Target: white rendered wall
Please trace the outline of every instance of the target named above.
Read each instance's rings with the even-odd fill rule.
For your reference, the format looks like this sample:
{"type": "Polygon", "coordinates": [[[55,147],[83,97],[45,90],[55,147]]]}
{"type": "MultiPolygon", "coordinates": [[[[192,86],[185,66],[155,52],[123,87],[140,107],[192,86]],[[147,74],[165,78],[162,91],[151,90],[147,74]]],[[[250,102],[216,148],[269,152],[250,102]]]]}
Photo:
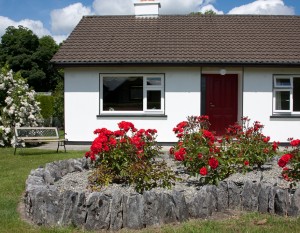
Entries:
{"type": "Polygon", "coordinates": [[[123,120],[132,122],[138,129],[142,128],[147,129],[149,128],[158,130],[158,141],[163,142],[175,142],[177,140],[172,130],[178,123],[186,119],[187,116],[200,114],[200,105],[201,101],[200,96],[201,85],[200,78],[200,68],[110,68],[65,68],[65,130],[69,141],[75,141],[79,142],[88,141],[92,141],[96,136],[92,134],[95,129],[104,127],[113,130],[117,130],[117,123],[123,120]],[[165,73],[165,115],[168,116],[164,118],[152,117],[128,117],[124,118],[110,117],[97,117],[99,114],[99,74],[102,73],[165,73]]]}
{"type": "MultiPolygon", "coordinates": [[[[93,133],[94,129],[105,127],[113,130],[117,129],[117,123],[124,120],[133,122],[137,128],[156,128],[158,131],[158,141],[163,142],[173,142],[177,141],[172,129],[181,121],[185,120],[187,116],[194,115],[200,115],[201,91],[201,84],[200,80],[201,72],[201,68],[105,68],[67,68],[65,71],[65,130],[70,141],[92,141],[94,137],[93,133]],[[99,73],[119,73],[165,73],[165,110],[166,118],[136,117],[117,118],[115,117],[97,117],[99,114],[99,73]]],[[[286,142],[288,137],[300,138],[300,117],[295,119],[270,118],[272,115],[272,97],[273,74],[300,74],[300,69],[266,68],[244,68],[244,72],[237,70],[228,71],[239,74],[239,105],[238,116],[249,116],[253,121],[257,120],[265,125],[264,131],[265,135],[271,136],[271,140],[286,142]]],[[[216,72],[215,71],[203,68],[202,73],[216,72]]]]}
{"type": "Polygon", "coordinates": [[[263,131],[265,135],[270,136],[272,141],[287,142],[288,137],[300,138],[300,118],[271,118],[272,114],[273,83],[273,74],[300,74],[300,69],[276,68],[244,68],[244,75],[243,86],[244,90],[243,99],[243,115],[250,117],[252,121],[256,120],[261,122],[265,127],[263,131]]]}

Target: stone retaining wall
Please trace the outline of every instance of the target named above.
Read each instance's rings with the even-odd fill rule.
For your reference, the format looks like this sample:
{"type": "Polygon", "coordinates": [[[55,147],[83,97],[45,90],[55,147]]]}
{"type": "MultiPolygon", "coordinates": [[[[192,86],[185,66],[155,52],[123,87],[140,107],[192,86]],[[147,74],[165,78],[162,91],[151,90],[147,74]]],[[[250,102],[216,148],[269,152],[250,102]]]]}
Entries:
{"type": "Polygon", "coordinates": [[[172,190],[166,190],[161,192],[147,191],[142,194],[121,192],[114,192],[110,195],[99,192],[90,193],[67,191],[60,193],[53,184],[62,177],[68,173],[77,171],[81,171],[88,168],[87,164],[85,159],[69,160],[59,161],[47,164],[44,168],[40,168],[32,170],[26,182],[26,190],[24,199],[26,215],[31,220],[37,225],[54,226],[61,226],[72,225],[89,230],[107,229],[116,230],[123,228],[139,229],[149,226],[155,226],[167,223],[184,221],[190,218],[205,218],[210,216],[214,212],[221,212],[230,209],[252,211],[256,211],[281,215],[294,216],[300,216],[300,188],[291,193],[289,189],[281,189],[275,186],[267,186],[263,184],[247,182],[239,186],[233,182],[221,182],[218,186],[208,185],[202,187],[192,195],[185,196],[183,192],[172,190]]]}

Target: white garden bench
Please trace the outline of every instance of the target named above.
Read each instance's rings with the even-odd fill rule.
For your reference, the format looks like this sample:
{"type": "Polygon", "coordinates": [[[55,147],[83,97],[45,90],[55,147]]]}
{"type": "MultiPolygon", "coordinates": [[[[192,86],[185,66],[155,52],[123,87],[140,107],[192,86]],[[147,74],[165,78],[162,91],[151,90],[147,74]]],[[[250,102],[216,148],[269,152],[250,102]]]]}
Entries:
{"type": "Polygon", "coordinates": [[[59,136],[58,131],[56,127],[15,127],[15,147],[14,154],[15,156],[17,147],[22,147],[23,142],[24,143],[29,143],[50,142],[57,142],[58,144],[57,148],[57,152],[58,154],[59,146],[63,146],[66,153],[66,148],[65,146],[67,139],[63,139],[59,138],[59,136]]]}

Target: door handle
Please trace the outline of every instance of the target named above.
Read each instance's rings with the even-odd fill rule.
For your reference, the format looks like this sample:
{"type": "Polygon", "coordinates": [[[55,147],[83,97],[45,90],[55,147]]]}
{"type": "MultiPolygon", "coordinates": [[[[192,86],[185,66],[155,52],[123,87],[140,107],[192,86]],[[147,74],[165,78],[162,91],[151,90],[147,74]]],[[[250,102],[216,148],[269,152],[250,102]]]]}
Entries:
{"type": "Polygon", "coordinates": [[[210,102],[210,107],[215,107],[215,105],[211,103],[210,102]]]}

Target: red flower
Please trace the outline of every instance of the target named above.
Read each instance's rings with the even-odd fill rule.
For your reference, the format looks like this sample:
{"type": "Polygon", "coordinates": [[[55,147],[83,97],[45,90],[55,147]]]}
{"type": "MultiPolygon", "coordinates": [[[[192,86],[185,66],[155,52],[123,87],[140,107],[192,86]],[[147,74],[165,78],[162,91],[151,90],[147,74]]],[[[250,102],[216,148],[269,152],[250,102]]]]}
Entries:
{"type": "Polygon", "coordinates": [[[268,148],[264,148],[263,151],[266,155],[267,154],[269,153],[269,149],[268,148]]]}
{"type": "Polygon", "coordinates": [[[208,172],[206,167],[202,167],[202,169],[201,167],[199,171],[200,175],[205,176],[206,176],[208,172]]]}
{"type": "Polygon", "coordinates": [[[90,152],[89,151],[85,153],[85,157],[87,158],[90,157],[90,152]]]}
{"type": "Polygon", "coordinates": [[[207,121],[209,120],[209,116],[205,115],[201,115],[203,116],[199,116],[198,119],[200,122],[207,121]]]}
{"type": "Polygon", "coordinates": [[[278,148],[279,142],[275,142],[274,140],[272,147],[275,152],[278,148]]]}
{"type": "Polygon", "coordinates": [[[280,167],[285,167],[286,165],[293,156],[290,154],[285,154],[279,159],[278,164],[280,167]]]}
{"type": "Polygon", "coordinates": [[[157,130],[155,129],[148,129],[146,132],[146,134],[150,134],[153,135],[157,133],[157,130]]]}
{"type": "Polygon", "coordinates": [[[245,162],[244,160],[244,165],[246,166],[250,166],[248,165],[250,164],[248,160],[246,160],[245,162]]]}
{"type": "Polygon", "coordinates": [[[174,154],[175,159],[178,161],[183,161],[184,160],[184,156],[186,153],[186,152],[185,148],[180,148],[178,152],[177,150],[174,154]]]}
{"type": "Polygon", "coordinates": [[[208,162],[209,166],[213,169],[216,169],[218,167],[219,163],[217,159],[215,158],[210,158],[208,162]]]}
{"type": "Polygon", "coordinates": [[[292,180],[293,179],[289,177],[288,174],[287,174],[290,169],[286,167],[283,168],[282,176],[284,180],[291,182],[292,180]]]}
{"type": "Polygon", "coordinates": [[[254,131],[258,131],[259,129],[263,128],[263,124],[262,126],[259,121],[255,121],[254,124],[254,131]]]}
{"type": "Polygon", "coordinates": [[[111,137],[109,143],[111,144],[109,145],[115,146],[117,143],[116,139],[111,137]]]}
{"type": "Polygon", "coordinates": [[[91,154],[90,157],[91,160],[94,161],[96,160],[96,158],[94,154],[91,154]]]}
{"type": "Polygon", "coordinates": [[[294,139],[296,140],[292,140],[290,143],[291,146],[296,147],[300,145],[300,139],[294,139]]]}
{"type": "Polygon", "coordinates": [[[200,160],[203,156],[203,154],[201,153],[200,154],[199,152],[198,157],[200,160]]]}
{"type": "Polygon", "coordinates": [[[120,130],[116,130],[118,131],[114,131],[114,135],[117,137],[119,137],[124,136],[125,132],[120,130]]]}
{"type": "Polygon", "coordinates": [[[118,123],[119,128],[125,130],[123,131],[128,132],[131,128],[131,130],[136,131],[136,129],[135,129],[133,124],[131,122],[121,121],[122,122],[118,123]]]}
{"type": "MultiPolygon", "coordinates": [[[[173,130],[175,134],[182,133],[184,132],[184,128],[188,126],[188,122],[186,121],[182,121],[184,122],[181,122],[178,124],[177,125],[174,129],[173,127],[173,130]]],[[[181,137],[184,135],[180,136],[181,137]]]]}
{"type": "Polygon", "coordinates": [[[266,143],[268,143],[270,139],[269,135],[268,137],[266,137],[262,140],[266,143]]]}
{"type": "Polygon", "coordinates": [[[170,147],[169,152],[170,155],[173,155],[174,153],[174,147],[170,147]]]}

